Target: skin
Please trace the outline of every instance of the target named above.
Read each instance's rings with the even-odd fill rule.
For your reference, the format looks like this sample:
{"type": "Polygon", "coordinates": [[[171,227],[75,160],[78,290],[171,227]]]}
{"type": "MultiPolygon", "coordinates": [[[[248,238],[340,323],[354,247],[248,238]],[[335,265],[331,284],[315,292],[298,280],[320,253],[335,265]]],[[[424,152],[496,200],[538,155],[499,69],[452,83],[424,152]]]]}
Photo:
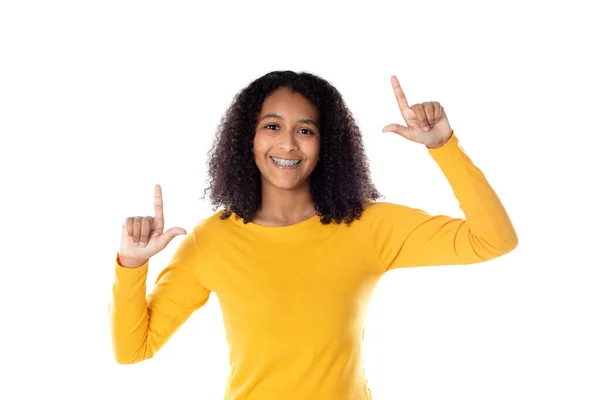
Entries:
{"type": "Polygon", "coordinates": [[[439,102],[428,102],[420,103],[409,106],[405,95],[396,76],[392,76],[391,81],[395,96],[399,106],[401,114],[407,126],[396,124],[390,124],[383,128],[383,132],[393,132],[411,141],[426,145],[428,148],[433,149],[443,146],[450,138],[453,132],[444,109],[439,102]]]}
{"type": "Polygon", "coordinates": [[[303,96],[284,87],[278,89],[265,99],[258,117],[253,144],[254,160],[261,174],[262,188],[262,204],[252,222],[269,226],[285,226],[300,222],[315,215],[314,203],[310,195],[310,177],[319,160],[320,146],[319,114],[315,106],[303,96]],[[302,160],[295,169],[280,169],[270,157],[292,160],[302,160]]]}

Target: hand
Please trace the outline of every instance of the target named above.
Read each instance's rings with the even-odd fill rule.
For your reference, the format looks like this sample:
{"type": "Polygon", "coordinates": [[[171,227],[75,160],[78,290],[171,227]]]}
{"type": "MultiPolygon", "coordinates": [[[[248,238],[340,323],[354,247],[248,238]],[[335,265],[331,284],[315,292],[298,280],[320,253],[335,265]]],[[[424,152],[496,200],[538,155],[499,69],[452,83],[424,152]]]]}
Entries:
{"type": "Polygon", "coordinates": [[[119,254],[119,264],[124,267],[131,268],[135,268],[143,266],[151,257],[164,249],[173,238],[181,234],[185,236],[186,232],[183,228],[174,227],[163,233],[164,223],[162,193],[160,185],[155,184],[154,207],[154,217],[149,216],[145,217],[128,217],[122,226],[122,234],[119,254]]]}
{"type": "Polygon", "coordinates": [[[393,132],[402,136],[411,141],[423,144],[430,148],[436,148],[441,146],[449,140],[452,134],[452,130],[444,110],[439,102],[426,102],[409,106],[405,95],[396,76],[392,76],[392,86],[399,105],[401,114],[407,126],[396,124],[390,124],[383,128],[383,132],[393,132]]]}

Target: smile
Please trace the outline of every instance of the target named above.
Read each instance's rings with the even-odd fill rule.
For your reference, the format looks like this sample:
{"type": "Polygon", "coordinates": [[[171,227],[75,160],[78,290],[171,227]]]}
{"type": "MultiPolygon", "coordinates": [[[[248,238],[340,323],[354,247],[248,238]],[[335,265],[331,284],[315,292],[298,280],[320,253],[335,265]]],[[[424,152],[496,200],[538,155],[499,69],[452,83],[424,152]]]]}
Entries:
{"type": "Polygon", "coordinates": [[[281,168],[287,169],[296,167],[301,161],[302,160],[291,160],[283,159],[271,156],[272,157],[270,157],[277,166],[281,168]]]}

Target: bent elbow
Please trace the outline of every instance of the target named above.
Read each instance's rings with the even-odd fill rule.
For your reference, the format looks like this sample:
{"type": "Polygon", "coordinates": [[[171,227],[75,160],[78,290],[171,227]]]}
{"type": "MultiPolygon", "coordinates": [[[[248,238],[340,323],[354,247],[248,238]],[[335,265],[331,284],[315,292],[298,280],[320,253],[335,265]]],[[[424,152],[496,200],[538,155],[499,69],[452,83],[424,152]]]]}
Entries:
{"type": "Polygon", "coordinates": [[[134,364],[140,361],[135,357],[135,355],[128,352],[116,351],[114,351],[113,354],[115,360],[118,364],[125,365],[134,364]]]}
{"type": "Polygon", "coordinates": [[[124,351],[114,350],[113,355],[115,360],[118,364],[125,365],[135,364],[143,361],[152,357],[149,353],[135,353],[124,351]]]}
{"type": "Polygon", "coordinates": [[[512,234],[511,234],[505,242],[506,242],[506,253],[513,251],[518,246],[519,240],[517,235],[515,231],[513,230],[512,234]]]}
{"type": "Polygon", "coordinates": [[[511,243],[511,245],[509,251],[515,250],[517,246],[518,248],[518,243],[519,241],[517,235],[515,234],[513,239],[511,243]]]}
{"type": "Polygon", "coordinates": [[[133,356],[115,355],[114,358],[117,363],[123,365],[129,365],[138,363],[143,361],[147,359],[145,358],[141,358],[133,356]]]}
{"type": "Polygon", "coordinates": [[[119,356],[115,356],[114,358],[117,363],[121,365],[126,365],[135,364],[137,361],[131,358],[119,356]]]}
{"type": "Polygon", "coordinates": [[[488,261],[502,256],[514,250],[518,245],[518,237],[515,235],[505,235],[502,237],[497,237],[492,240],[474,236],[471,237],[471,246],[477,258],[472,261],[472,263],[476,263],[488,261]]]}
{"type": "Polygon", "coordinates": [[[511,235],[503,240],[500,245],[497,246],[497,256],[501,256],[509,253],[516,249],[518,245],[518,237],[515,232],[515,234],[511,235]]]}

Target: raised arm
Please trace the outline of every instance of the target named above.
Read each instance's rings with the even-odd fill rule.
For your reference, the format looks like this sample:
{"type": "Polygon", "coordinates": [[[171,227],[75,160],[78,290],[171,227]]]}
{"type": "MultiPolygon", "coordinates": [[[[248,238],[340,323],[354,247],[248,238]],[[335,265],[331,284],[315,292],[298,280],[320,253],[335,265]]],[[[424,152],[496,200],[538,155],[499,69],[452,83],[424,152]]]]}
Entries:
{"type": "Polygon", "coordinates": [[[131,222],[124,223],[120,249],[115,258],[115,277],[112,290],[112,300],[109,306],[109,313],[114,356],[118,363],[129,364],[145,360],[152,357],[190,316],[193,312],[207,302],[211,292],[198,280],[198,267],[201,263],[197,248],[197,229],[185,236],[166,266],[159,275],[151,293],[146,296],[146,281],[150,257],[163,249],[174,236],[186,232],[180,228],[173,228],[163,233],[162,195],[158,184],[155,190],[155,217],[131,222]],[[145,245],[135,245],[136,241],[145,245]]]}
{"type": "Polygon", "coordinates": [[[432,215],[417,209],[389,203],[379,203],[373,207],[371,230],[375,247],[380,256],[386,270],[400,267],[467,264],[485,261],[510,252],[517,246],[518,239],[511,221],[499,198],[481,171],[473,163],[459,144],[442,107],[436,102],[423,103],[409,107],[398,81],[393,76],[392,83],[406,126],[391,124],[385,127],[384,131],[394,132],[410,140],[426,145],[429,153],[441,169],[451,186],[464,214],[464,219],[441,215],[432,215]]]}

